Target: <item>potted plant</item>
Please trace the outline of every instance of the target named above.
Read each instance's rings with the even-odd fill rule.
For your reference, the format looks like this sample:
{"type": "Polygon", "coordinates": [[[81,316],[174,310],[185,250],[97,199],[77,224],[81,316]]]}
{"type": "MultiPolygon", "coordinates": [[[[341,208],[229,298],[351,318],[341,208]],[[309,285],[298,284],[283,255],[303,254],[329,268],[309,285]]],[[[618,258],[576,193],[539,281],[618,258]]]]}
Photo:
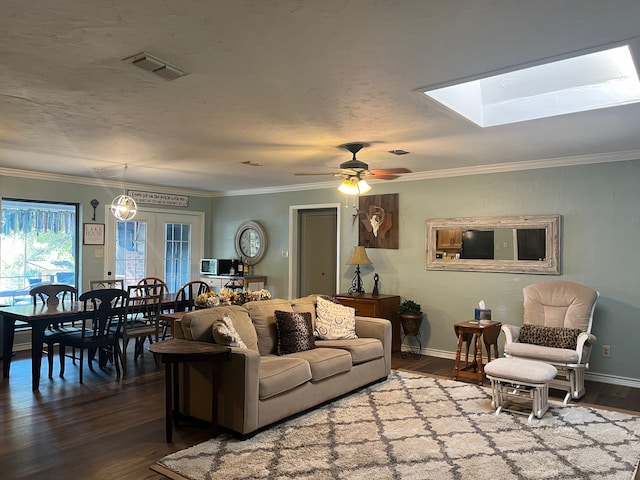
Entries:
{"type": "Polygon", "coordinates": [[[401,303],[398,309],[400,321],[405,335],[417,336],[419,334],[423,316],[420,305],[411,300],[406,300],[401,303]]]}

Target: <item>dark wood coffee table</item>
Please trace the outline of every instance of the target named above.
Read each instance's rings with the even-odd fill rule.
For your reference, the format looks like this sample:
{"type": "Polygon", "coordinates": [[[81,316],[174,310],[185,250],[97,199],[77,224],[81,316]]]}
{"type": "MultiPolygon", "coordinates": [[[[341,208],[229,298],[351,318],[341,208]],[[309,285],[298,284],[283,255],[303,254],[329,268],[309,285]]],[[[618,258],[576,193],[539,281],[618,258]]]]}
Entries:
{"type": "Polygon", "coordinates": [[[149,349],[152,353],[160,355],[165,366],[166,408],[166,443],[172,442],[172,433],[173,425],[179,417],[179,363],[202,362],[207,362],[211,363],[212,403],[211,417],[212,421],[212,435],[216,436],[218,429],[218,390],[219,362],[224,359],[231,360],[231,351],[229,347],[211,343],[191,341],[182,339],[172,339],[150,345],[149,349]]]}

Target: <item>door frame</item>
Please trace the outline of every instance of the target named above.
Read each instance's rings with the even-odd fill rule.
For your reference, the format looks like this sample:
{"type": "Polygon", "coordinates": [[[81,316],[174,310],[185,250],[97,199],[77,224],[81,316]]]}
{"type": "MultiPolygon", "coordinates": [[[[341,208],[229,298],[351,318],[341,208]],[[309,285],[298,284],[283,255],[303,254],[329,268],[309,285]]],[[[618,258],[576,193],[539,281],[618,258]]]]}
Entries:
{"type": "Polygon", "coordinates": [[[336,213],[336,293],[339,293],[341,273],[340,266],[340,249],[341,227],[341,203],[327,203],[325,204],[291,205],[289,208],[289,251],[288,274],[288,298],[291,299],[298,297],[298,280],[299,274],[298,270],[299,254],[299,250],[298,214],[300,210],[334,209],[336,213]]]}

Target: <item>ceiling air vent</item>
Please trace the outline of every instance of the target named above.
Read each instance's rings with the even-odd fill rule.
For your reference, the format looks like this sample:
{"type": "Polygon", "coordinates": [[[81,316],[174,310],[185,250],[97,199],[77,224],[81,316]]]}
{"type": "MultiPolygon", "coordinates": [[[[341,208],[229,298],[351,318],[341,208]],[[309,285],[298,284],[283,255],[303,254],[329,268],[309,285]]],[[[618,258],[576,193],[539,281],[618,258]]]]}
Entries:
{"type": "Polygon", "coordinates": [[[180,77],[187,75],[188,73],[164,61],[145,52],[141,52],[137,54],[123,59],[123,60],[157,75],[166,80],[174,80],[180,77]]]}
{"type": "Polygon", "coordinates": [[[389,153],[391,153],[395,155],[405,155],[410,153],[410,152],[400,149],[395,149],[393,150],[389,150],[389,153]]]}

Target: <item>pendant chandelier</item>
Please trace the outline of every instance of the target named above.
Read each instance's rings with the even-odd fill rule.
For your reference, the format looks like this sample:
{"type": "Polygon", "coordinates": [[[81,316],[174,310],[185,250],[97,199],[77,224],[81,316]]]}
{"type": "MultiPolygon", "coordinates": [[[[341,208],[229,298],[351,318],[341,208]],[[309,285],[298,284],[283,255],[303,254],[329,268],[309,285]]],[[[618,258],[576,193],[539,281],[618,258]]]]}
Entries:
{"type": "Polygon", "coordinates": [[[126,194],[126,171],[128,167],[127,165],[124,166],[123,183],[123,194],[116,197],[113,200],[110,207],[112,213],[116,219],[123,221],[127,221],[133,218],[137,212],[137,205],[134,199],[126,194]]]}

